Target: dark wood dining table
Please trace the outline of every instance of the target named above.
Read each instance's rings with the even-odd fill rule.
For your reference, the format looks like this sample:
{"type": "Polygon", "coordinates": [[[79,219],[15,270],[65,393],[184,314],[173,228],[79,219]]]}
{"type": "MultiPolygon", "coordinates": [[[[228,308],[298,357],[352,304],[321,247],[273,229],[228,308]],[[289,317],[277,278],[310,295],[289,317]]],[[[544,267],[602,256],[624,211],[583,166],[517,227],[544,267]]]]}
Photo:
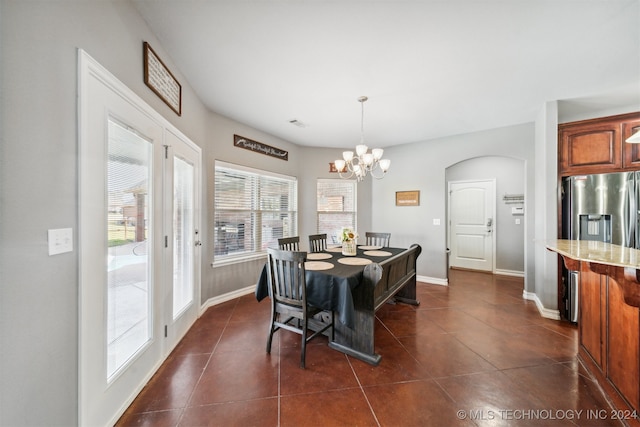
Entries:
{"type": "MultiPolygon", "coordinates": [[[[333,348],[375,365],[379,363],[381,357],[374,352],[373,330],[375,319],[375,311],[388,300],[395,297],[397,301],[417,305],[415,289],[415,270],[416,260],[421,251],[420,245],[412,245],[410,249],[400,248],[358,246],[356,256],[344,256],[339,248],[329,248],[325,251],[307,254],[306,270],[307,298],[309,303],[324,310],[332,310],[336,312],[338,320],[334,325],[334,340],[328,344],[333,348]]],[[[266,264],[258,280],[255,291],[256,299],[260,301],[269,296],[269,289],[266,264]]]]}

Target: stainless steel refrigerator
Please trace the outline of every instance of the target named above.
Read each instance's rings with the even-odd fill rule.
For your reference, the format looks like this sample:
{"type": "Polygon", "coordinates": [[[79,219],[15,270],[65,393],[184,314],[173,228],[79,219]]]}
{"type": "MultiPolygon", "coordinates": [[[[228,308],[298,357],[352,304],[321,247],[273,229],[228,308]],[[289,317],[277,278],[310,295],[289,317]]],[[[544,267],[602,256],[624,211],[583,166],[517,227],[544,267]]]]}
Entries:
{"type": "MultiPolygon", "coordinates": [[[[562,238],[577,240],[597,240],[628,247],[637,247],[638,237],[638,196],[640,184],[640,172],[621,172],[613,173],[572,176],[563,179],[562,188],[562,238]]],[[[565,302],[568,316],[570,321],[577,322],[578,292],[578,272],[574,272],[563,270],[564,290],[563,298],[565,302]]]]}

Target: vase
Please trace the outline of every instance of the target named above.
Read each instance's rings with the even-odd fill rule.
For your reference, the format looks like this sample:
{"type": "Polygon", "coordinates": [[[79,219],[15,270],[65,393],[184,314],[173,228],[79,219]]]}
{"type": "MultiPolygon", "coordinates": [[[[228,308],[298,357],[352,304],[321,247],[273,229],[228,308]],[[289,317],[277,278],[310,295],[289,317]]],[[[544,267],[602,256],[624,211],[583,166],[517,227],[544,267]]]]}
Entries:
{"type": "Polygon", "coordinates": [[[350,240],[352,241],[344,241],[342,244],[342,255],[349,256],[354,256],[357,254],[356,249],[356,244],[355,240],[350,240]]]}

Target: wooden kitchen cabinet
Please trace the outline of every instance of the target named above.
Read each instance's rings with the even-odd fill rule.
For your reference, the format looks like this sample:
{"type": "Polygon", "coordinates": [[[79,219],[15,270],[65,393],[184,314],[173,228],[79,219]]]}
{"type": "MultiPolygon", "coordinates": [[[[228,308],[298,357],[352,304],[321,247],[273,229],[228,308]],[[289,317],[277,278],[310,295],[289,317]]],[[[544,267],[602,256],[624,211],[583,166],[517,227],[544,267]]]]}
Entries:
{"type": "Polygon", "coordinates": [[[640,147],[635,144],[624,144],[625,139],[640,128],[640,112],[561,124],[559,125],[558,144],[558,159],[560,176],[612,172],[633,169],[640,169],[640,147]]]}
{"type": "Polygon", "coordinates": [[[603,336],[603,325],[605,321],[604,312],[606,297],[606,277],[591,271],[586,263],[582,263],[580,268],[579,291],[579,297],[580,305],[578,325],[580,332],[580,344],[586,351],[594,362],[603,373],[607,370],[604,364],[606,360],[604,356],[606,352],[605,347],[606,343],[603,336]]]}
{"type": "MultiPolygon", "coordinates": [[[[640,168],[640,144],[635,144],[625,143],[624,146],[623,167],[628,168],[640,168]]],[[[624,141],[636,132],[640,130],[640,118],[636,119],[630,119],[621,123],[621,140],[624,141]]]]}
{"type": "Polygon", "coordinates": [[[638,308],[625,304],[622,289],[614,279],[609,276],[607,290],[607,308],[606,335],[607,341],[604,347],[608,349],[607,354],[607,362],[606,377],[633,409],[640,410],[640,313],[638,308]]]}

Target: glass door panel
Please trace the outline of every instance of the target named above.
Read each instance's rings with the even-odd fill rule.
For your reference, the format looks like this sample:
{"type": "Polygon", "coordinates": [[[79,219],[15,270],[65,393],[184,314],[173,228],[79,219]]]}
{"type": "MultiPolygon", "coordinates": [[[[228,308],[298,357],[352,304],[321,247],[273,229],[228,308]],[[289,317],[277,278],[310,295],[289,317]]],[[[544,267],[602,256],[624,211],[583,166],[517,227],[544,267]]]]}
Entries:
{"type": "Polygon", "coordinates": [[[152,144],[127,127],[111,119],[108,122],[107,189],[107,223],[105,224],[107,236],[107,321],[106,325],[107,371],[107,379],[111,379],[120,369],[140,351],[151,338],[152,328],[151,316],[152,296],[150,279],[152,263],[149,254],[148,229],[150,225],[149,211],[152,177],[152,144]]]}
{"type": "Polygon", "coordinates": [[[173,252],[173,319],[175,320],[184,309],[192,303],[194,294],[194,254],[195,250],[194,219],[194,176],[195,170],[193,165],[178,157],[174,157],[174,177],[173,200],[174,204],[173,215],[173,233],[174,237],[173,252]]]}

